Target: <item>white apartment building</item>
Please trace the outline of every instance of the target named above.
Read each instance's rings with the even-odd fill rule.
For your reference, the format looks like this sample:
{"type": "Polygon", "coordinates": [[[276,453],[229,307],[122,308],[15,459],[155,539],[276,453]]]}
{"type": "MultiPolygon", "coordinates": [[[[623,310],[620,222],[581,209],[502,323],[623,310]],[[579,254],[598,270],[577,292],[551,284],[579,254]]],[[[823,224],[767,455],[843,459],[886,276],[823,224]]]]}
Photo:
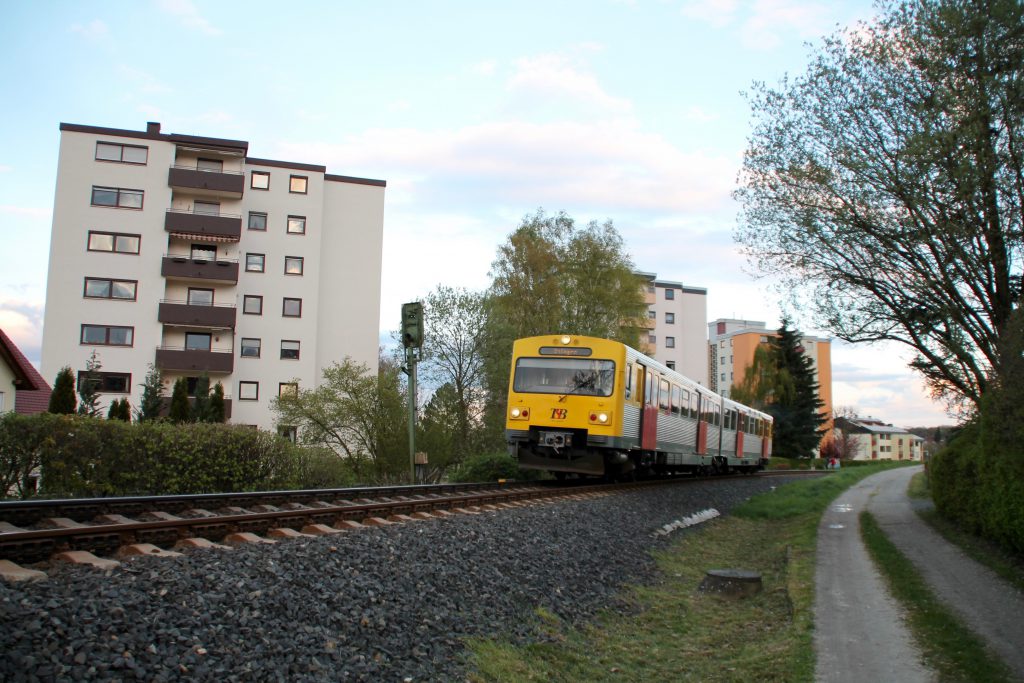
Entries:
{"type": "Polygon", "coordinates": [[[383,220],[385,181],[327,174],[324,166],[249,157],[246,141],[162,133],[159,123],[149,123],[144,132],[62,123],[51,241],[42,358],[43,376],[52,378],[67,364],[80,376],[94,350],[101,365],[102,404],[125,397],[137,408],[149,363],[163,370],[167,395],[177,378],[208,374],[212,384],[221,382],[228,398],[229,422],[275,429],[271,400],[283,392],[316,386],[325,367],[347,356],[377,370],[383,220]]]}
{"type": "Polygon", "coordinates": [[[707,314],[707,292],[705,288],[687,287],[681,283],[658,279],[655,273],[636,272],[646,280],[645,294],[649,317],[647,326],[646,337],[641,339],[641,351],[702,385],[708,385],[708,364],[706,328],[707,314]]]}

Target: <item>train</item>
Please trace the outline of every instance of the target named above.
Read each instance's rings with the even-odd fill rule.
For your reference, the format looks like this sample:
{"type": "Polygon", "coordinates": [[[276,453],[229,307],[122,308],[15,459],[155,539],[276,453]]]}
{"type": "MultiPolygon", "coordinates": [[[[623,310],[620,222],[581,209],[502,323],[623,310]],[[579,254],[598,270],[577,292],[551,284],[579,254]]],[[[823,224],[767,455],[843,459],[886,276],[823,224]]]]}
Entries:
{"type": "Polygon", "coordinates": [[[724,397],[621,342],[588,336],[561,334],[520,338],[513,343],[505,432],[509,450],[522,469],[550,471],[556,478],[576,477],[631,478],[681,473],[698,474],[752,473],[765,468],[771,456],[773,419],[770,415],[724,397]]]}

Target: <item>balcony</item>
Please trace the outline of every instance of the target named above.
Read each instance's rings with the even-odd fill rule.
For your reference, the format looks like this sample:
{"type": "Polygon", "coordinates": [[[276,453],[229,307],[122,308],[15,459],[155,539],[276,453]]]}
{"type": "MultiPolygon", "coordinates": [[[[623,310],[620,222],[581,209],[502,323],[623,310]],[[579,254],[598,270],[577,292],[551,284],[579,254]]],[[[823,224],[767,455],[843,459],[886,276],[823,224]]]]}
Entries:
{"type": "Polygon", "coordinates": [[[232,284],[237,284],[238,280],[239,265],[237,260],[192,258],[181,255],[168,255],[163,257],[161,272],[162,276],[169,279],[194,280],[232,284]]]}
{"type": "Polygon", "coordinates": [[[176,209],[168,209],[165,219],[165,231],[189,239],[194,239],[224,242],[237,242],[241,237],[242,219],[241,215],[217,213],[195,213],[191,211],[176,209]]]}
{"type": "Polygon", "coordinates": [[[162,370],[191,373],[228,374],[233,371],[234,355],[232,351],[187,349],[183,347],[158,347],[156,351],[155,365],[162,370]]]}
{"type": "Polygon", "coordinates": [[[220,329],[234,329],[236,321],[236,305],[200,305],[177,301],[165,301],[160,302],[158,312],[158,322],[168,325],[220,329]]]}
{"type": "Polygon", "coordinates": [[[200,169],[193,166],[185,166],[175,165],[169,168],[168,185],[175,189],[186,190],[190,193],[203,196],[239,199],[243,196],[245,177],[242,172],[205,169],[200,169]]]}

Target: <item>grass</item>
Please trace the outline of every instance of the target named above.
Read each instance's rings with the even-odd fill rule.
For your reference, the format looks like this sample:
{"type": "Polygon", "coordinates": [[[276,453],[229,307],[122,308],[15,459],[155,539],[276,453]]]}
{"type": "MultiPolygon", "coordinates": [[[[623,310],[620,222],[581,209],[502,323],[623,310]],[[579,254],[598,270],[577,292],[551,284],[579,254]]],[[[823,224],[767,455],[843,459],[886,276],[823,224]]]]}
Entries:
{"type": "Polygon", "coordinates": [[[886,581],[891,592],[906,612],[908,624],[919,647],[928,663],[938,674],[940,681],[985,682],[994,683],[1013,680],[1003,662],[988,653],[983,644],[950,610],[940,603],[911,562],[891,543],[870,513],[862,511],[860,518],[862,536],[871,555],[886,581]]]}
{"type": "Polygon", "coordinates": [[[817,526],[822,512],[836,496],[859,480],[886,467],[885,465],[845,469],[821,478],[789,484],[749,501],[728,517],[708,523],[694,533],[685,534],[670,548],[655,555],[662,577],[655,585],[635,586],[627,592],[628,614],[605,612],[587,627],[573,628],[546,611],[533,615],[540,641],[526,646],[480,639],[470,643],[471,665],[477,668],[470,680],[511,682],[548,681],[808,681],[814,680],[813,625],[814,576],[817,526]],[[761,572],[764,590],[753,598],[732,602],[697,591],[707,569],[729,567],[761,572]]]}

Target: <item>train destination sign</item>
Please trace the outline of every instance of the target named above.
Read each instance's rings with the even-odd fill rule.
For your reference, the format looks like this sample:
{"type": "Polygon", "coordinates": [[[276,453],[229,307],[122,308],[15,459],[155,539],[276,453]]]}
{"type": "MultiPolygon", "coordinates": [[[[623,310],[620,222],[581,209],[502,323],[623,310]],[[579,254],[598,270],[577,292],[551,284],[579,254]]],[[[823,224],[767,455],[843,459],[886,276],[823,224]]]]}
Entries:
{"type": "Polygon", "coordinates": [[[592,349],[584,347],[562,347],[544,346],[539,348],[540,355],[555,356],[592,356],[592,349]]]}

